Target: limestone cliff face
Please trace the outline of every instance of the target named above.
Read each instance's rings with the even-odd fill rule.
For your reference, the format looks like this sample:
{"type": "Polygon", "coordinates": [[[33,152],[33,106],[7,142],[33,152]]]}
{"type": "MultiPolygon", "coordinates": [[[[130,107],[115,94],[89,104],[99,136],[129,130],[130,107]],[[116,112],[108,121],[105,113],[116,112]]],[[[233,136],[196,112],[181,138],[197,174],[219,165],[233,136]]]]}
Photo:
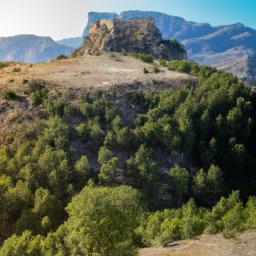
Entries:
{"type": "Polygon", "coordinates": [[[120,19],[108,20],[100,20],[91,25],[89,32],[89,36],[85,37],[85,41],[82,47],[75,51],[74,56],[80,56],[88,54],[93,54],[104,51],[119,52],[142,52],[158,58],[158,57],[162,56],[167,59],[182,59],[186,56],[186,51],[181,51],[174,48],[169,41],[163,40],[160,30],[155,25],[153,19],[149,18],[145,19],[134,19],[124,20],[120,19]]]}

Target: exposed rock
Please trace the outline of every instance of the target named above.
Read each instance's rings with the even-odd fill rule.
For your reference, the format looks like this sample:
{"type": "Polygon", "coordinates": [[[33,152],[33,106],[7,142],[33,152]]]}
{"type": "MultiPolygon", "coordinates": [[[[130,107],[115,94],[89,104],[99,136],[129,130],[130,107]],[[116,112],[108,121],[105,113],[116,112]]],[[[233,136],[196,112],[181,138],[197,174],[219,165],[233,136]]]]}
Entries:
{"type": "Polygon", "coordinates": [[[186,52],[167,40],[163,40],[160,30],[154,25],[154,19],[148,18],[146,19],[135,19],[123,20],[119,19],[109,20],[100,20],[94,23],[91,27],[88,35],[85,39],[84,45],[75,52],[74,55],[78,56],[106,51],[111,52],[139,52],[147,54],[157,58],[161,56],[167,59],[182,59],[186,57],[186,52]]]}

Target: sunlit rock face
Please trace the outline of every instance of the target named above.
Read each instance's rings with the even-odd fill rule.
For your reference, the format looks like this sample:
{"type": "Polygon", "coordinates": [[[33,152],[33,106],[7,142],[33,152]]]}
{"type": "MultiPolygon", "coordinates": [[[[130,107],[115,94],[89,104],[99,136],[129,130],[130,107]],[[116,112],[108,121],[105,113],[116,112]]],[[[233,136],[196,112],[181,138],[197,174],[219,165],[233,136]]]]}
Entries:
{"type": "Polygon", "coordinates": [[[161,56],[167,59],[181,59],[185,58],[186,54],[185,52],[180,52],[172,47],[168,40],[163,40],[160,30],[156,27],[153,18],[146,18],[144,19],[134,19],[124,20],[120,19],[108,20],[100,20],[91,25],[88,36],[85,37],[85,41],[82,47],[78,49],[75,53],[76,56],[90,54],[94,54],[98,52],[108,51],[111,52],[138,52],[147,54],[157,58],[161,56]]]}

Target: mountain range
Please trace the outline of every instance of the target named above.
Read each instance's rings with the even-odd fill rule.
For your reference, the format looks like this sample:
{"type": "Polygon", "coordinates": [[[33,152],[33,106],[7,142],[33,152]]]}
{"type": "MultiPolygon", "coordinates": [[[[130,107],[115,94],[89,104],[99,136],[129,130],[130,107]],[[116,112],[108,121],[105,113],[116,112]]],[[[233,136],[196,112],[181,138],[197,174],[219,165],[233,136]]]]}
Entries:
{"type": "Polygon", "coordinates": [[[110,13],[90,12],[88,15],[88,22],[81,37],[72,38],[68,38],[55,42],[50,37],[38,37],[29,35],[25,35],[7,38],[0,38],[0,60],[15,60],[29,62],[35,62],[48,60],[62,54],[68,55],[82,44],[84,36],[87,36],[91,24],[100,19],[113,19],[117,18],[121,19],[142,18],[152,17],[155,21],[156,25],[160,30],[164,39],[176,38],[184,44],[188,54],[188,59],[196,61],[200,63],[214,66],[219,69],[231,72],[251,83],[256,83],[256,30],[239,23],[229,25],[217,26],[213,26],[207,23],[199,23],[188,21],[180,17],[173,16],[157,12],[145,11],[126,11],[119,14],[111,12],[110,13]]]}
{"type": "Polygon", "coordinates": [[[16,35],[18,36],[6,37],[0,37],[0,60],[11,60],[23,62],[28,62],[32,63],[46,61],[54,58],[61,54],[68,55],[73,52],[73,49],[74,48],[59,44],[49,37],[43,37],[32,35],[16,35]]]}

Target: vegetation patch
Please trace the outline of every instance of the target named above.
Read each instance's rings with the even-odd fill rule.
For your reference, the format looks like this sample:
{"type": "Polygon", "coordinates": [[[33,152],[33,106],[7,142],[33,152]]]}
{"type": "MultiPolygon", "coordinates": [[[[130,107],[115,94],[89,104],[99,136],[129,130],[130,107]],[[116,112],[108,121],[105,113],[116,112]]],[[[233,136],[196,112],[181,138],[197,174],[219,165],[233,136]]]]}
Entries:
{"type": "Polygon", "coordinates": [[[0,69],[2,69],[8,66],[6,63],[2,62],[0,62],[0,69]]]}
{"type": "Polygon", "coordinates": [[[6,91],[4,94],[4,98],[7,100],[17,100],[17,98],[18,98],[16,93],[13,91],[6,91]]]}
{"type": "Polygon", "coordinates": [[[63,60],[68,59],[68,56],[62,54],[58,56],[57,55],[56,60],[63,60]]]}
{"type": "Polygon", "coordinates": [[[153,57],[144,53],[132,52],[124,52],[126,53],[122,53],[126,56],[131,56],[141,60],[145,62],[146,63],[152,63],[154,62],[153,57]]]}

